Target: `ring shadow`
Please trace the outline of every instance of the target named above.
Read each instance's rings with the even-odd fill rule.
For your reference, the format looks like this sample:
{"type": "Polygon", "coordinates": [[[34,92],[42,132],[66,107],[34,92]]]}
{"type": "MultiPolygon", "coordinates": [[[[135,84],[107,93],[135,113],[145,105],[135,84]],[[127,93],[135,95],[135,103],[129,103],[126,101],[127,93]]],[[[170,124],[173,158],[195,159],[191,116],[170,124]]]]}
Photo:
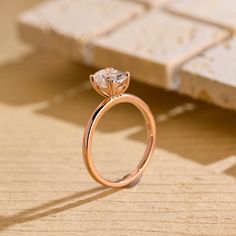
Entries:
{"type": "Polygon", "coordinates": [[[89,203],[105,197],[114,193],[121,189],[108,188],[108,187],[101,186],[94,188],[88,190],[72,194],[68,196],[54,200],[44,204],[31,208],[22,211],[12,216],[4,217],[0,216],[0,231],[4,230],[13,225],[19,224],[35,220],[58,213],[89,203]]]}

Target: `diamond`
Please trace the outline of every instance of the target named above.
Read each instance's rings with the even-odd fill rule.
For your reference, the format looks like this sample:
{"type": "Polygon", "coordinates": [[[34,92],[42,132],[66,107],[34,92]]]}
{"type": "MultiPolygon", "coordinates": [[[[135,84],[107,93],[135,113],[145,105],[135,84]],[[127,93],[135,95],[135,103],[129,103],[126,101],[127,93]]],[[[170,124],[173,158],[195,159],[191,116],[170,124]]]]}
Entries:
{"type": "Polygon", "coordinates": [[[94,81],[97,85],[98,87],[103,88],[108,88],[109,84],[111,81],[117,84],[121,84],[122,83],[126,80],[127,80],[129,76],[128,75],[127,73],[117,70],[113,68],[108,68],[100,70],[94,74],[94,81]]]}

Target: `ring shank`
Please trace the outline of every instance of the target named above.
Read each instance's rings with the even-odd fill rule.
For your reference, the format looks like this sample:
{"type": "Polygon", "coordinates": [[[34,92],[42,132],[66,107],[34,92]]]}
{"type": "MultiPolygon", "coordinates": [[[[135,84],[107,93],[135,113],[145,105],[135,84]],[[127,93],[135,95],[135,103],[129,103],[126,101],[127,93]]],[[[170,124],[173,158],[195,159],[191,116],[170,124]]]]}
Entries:
{"type": "Polygon", "coordinates": [[[107,98],[97,107],[92,115],[89,120],[85,129],[83,141],[83,145],[82,150],[85,164],[91,176],[98,182],[104,185],[111,187],[122,187],[127,186],[135,181],[140,178],[152,154],[155,147],[156,135],[156,128],[155,121],[151,112],[149,108],[146,103],[136,96],[129,94],[124,94],[118,97],[107,98]],[[94,164],[92,156],[92,143],[95,129],[98,123],[105,113],[114,106],[121,103],[129,103],[135,105],[142,114],[144,118],[146,124],[147,132],[147,144],[142,158],[136,167],[127,175],[120,180],[116,181],[111,181],[105,178],[99,173],[94,164]]]}

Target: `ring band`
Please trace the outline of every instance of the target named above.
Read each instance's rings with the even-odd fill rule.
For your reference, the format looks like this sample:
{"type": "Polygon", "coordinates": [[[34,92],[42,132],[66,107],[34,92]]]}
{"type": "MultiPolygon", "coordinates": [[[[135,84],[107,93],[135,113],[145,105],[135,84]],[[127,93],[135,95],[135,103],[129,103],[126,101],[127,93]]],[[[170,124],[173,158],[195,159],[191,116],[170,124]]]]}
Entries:
{"type": "Polygon", "coordinates": [[[122,94],[128,87],[130,79],[130,76],[128,72],[121,72],[112,68],[106,68],[90,76],[90,79],[93,87],[102,95],[107,98],[97,107],[92,115],[89,120],[85,128],[83,140],[82,150],[85,164],[91,176],[98,182],[106,186],[113,187],[124,187],[132,184],[139,180],[152,154],[155,147],[156,135],[156,128],[155,121],[151,112],[149,108],[146,103],[136,96],[129,94],[122,94]],[[111,181],[103,177],[97,170],[93,161],[92,154],[92,143],[95,130],[98,123],[105,113],[114,106],[123,103],[129,103],[135,106],[142,114],[144,118],[146,124],[147,134],[147,143],[145,151],[143,156],[141,160],[135,168],[129,173],[121,179],[116,181],[111,181]]]}

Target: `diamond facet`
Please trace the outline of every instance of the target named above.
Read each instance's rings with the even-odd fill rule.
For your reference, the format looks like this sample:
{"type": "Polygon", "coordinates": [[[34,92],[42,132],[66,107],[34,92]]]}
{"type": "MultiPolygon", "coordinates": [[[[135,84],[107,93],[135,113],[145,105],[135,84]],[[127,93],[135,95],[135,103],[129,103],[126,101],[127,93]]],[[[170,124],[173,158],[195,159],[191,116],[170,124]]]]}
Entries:
{"type": "Polygon", "coordinates": [[[108,97],[113,97],[121,95],[125,92],[129,85],[130,80],[130,76],[129,72],[124,72],[117,70],[113,68],[107,68],[101,70],[97,72],[93,75],[90,75],[90,80],[93,87],[97,92],[103,96],[108,97]]]}
{"type": "Polygon", "coordinates": [[[127,73],[117,70],[113,68],[108,68],[100,70],[94,74],[94,80],[98,87],[103,88],[108,88],[110,82],[114,82],[116,84],[120,84],[127,80],[129,76],[128,77],[127,73]]]}

